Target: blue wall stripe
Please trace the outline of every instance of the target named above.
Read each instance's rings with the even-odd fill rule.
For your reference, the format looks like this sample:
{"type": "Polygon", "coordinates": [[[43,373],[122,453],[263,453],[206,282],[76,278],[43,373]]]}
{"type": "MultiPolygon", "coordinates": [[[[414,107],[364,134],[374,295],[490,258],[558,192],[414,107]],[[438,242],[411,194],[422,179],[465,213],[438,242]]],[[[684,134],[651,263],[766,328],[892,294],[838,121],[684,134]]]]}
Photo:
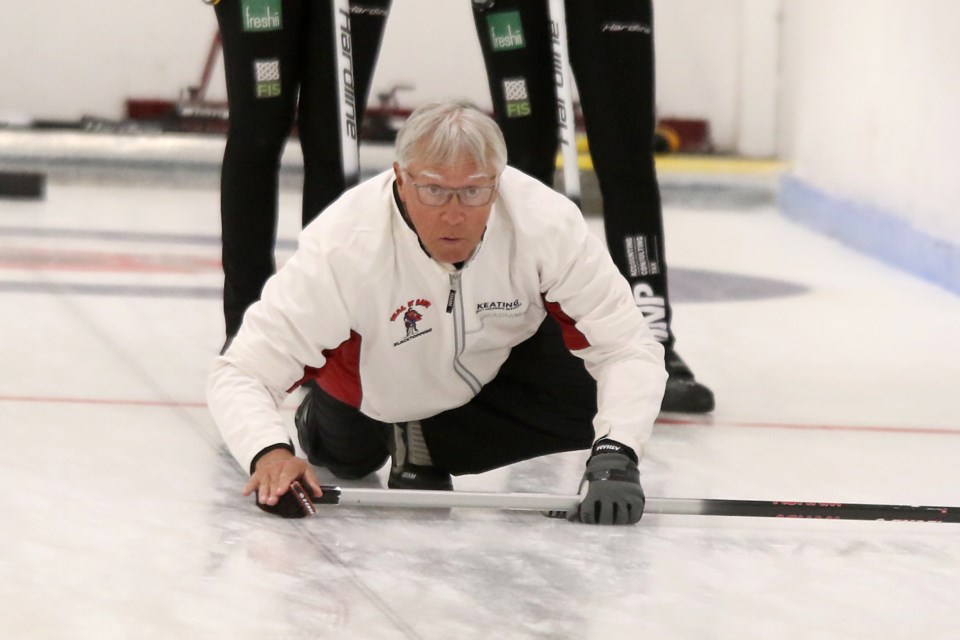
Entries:
{"type": "Polygon", "coordinates": [[[900,269],[945,288],[953,293],[960,294],[960,245],[928,234],[911,226],[909,222],[878,207],[842,198],[818,189],[794,176],[785,174],[781,178],[778,198],[780,211],[789,218],[838,240],[844,244],[900,269]]]}

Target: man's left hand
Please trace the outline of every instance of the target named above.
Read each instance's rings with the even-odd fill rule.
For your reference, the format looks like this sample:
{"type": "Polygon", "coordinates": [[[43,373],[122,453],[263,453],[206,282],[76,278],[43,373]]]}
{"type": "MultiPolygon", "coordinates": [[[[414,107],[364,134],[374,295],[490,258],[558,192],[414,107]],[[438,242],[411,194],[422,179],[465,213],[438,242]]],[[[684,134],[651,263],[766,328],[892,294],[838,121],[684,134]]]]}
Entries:
{"type": "Polygon", "coordinates": [[[631,448],[609,439],[603,439],[595,443],[591,456],[587,462],[581,485],[587,484],[587,492],[576,511],[568,512],[568,519],[593,524],[633,524],[639,521],[642,515],[645,503],[645,496],[640,483],[637,456],[631,448]]]}

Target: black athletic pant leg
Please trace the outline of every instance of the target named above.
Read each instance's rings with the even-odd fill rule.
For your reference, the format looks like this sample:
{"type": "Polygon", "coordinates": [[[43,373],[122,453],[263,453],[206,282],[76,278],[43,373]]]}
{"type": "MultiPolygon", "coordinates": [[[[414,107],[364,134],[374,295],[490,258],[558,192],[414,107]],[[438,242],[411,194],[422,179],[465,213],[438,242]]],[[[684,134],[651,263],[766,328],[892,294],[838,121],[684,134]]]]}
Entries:
{"type": "Polygon", "coordinates": [[[374,472],[383,466],[389,456],[387,443],[392,434],[392,425],[377,421],[363,414],[357,409],[329,395],[318,386],[312,386],[307,389],[307,399],[310,403],[308,424],[302,429],[298,426],[298,441],[308,458],[326,467],[337,476],[343,478],[359,478],[374,472]]]}
{"type": "MultiPolygon", "coordinates": [[[[310,221],[343,192],[345,184],[340,158],[339,109],[332,10],[330,2],[313,0],[281,0],[281,29],[266,31],[244,31],[241,0],[226,0],[215,6],[222,39],[230,121],[221,180],[221,215],[224,275],[224,317],[228,339],[237,333],[245,310],[259,298],[264,284],[275,271],[274,251],[277,223],[278,176],[282,152],[298,112],[299,137],[304,157],[303,225],[310,221]]],[[[390,0],[351,1],[351,30],[357,117],[359,128],[390,4],[390,0]]]]}
{"type": "Polygon", "coordinates": [[[495,117],[506,138],[509,164],[553,187],[558,141],[556,96],[554,85],[550,27],[546,0],[497,0],[490,9],[473,3],[474,20],[486,69],[495,117]]]}
{"type": "Polygon", "coordinates": [[[558,322],[548,315],[534,336],[514,348],[495,378],[489,383],[467,404],[421,421],[423,434],[435,465],[455,475],[479,473],[543,455],[591,448],[595,435],[593,420],[597,412],[597,383],[586,370],[584,363],[565,347],[558,322]]]}
{"type": "Polygon", "coordinates": [[[674,339],[670,328],[671,312],[669,304],[661,202],[653,152],[655,124],[655,92],[652,0],[606,0],[599,2],[584,0],[566,0],[571,64],[578,88],[591,155],[601,190],[607,244],[616,265],[632,286],[636,302],[643,312],[656,339],[672,346],[674,339]]]}
{"type": "MultiPolygon", "coordinates": [[[[601,189],[606,240],[615,264],[628,281],[656,339],[672,347],[671,315],[668,294],[661,203],[653,156],[655,120],[655,87],[651,0],[569,0],[565,3],[571,65],[579,93],[592,159],[601,189]]],[[[558,143],[554,67],[547,0],[498,0],[489,8],[474,3],[474,18],[487,73],[495,115],[507,139],[508,163],[552,186],[558,143]],[[523,89],[528,95],[529,105],[522,102],[523,89]]]]}
{"type": "Polygon", "coordinates": [[[306,3],[301,0],[282,0],[282,29],[270,31],[243,31],[242,3],[238,0],[226,0],[215,7],[222,41],[229,112],[229,127],[223,162],[221,181],[222,260],[225,278],[223,303],[227,337],[232,337],[238,331],[245,309],[259,298],[264,283],[275,270],[274,249],[277,220],[277,186],[280,157],[293,122],[301,69],[300,49],[303,32],[303,13],[306,3]]]}
{"type": "MultiPolygon", "coordinates": [[[[495,378],[465,405],[421,421],[423,434],[435,466],[457,475],[478,473],[546,454],[590,448],[594,438],[593,420],[597,411],[597,386],[580,359],[572,355],[564,345],[559,326],[551,317],[547,317],[535,335],[514,348],[495,378]]],[[[300,434],[300,443],[318,461],[329,461],[328,468],[340,477],[359,477],[380,468],[388,455],[386,440],[393,426],[376,421],[325,393],[321,388],[310,390],[312,401],[308,431],[300,434]]]]}
{"type": "MultiPolygon", "coordinates": [[[[304,161],[304,179],[302,217],[303,227],[311,221],[343,192],[346,186],[341,163],[339,123],[339,94],[336,68],[340,39],[338,34],[335,38],[330,2],[311,0],[306,36],[303,43],[302,58],[305,62],[300,93],[298,130],[304,161]]],[[[364,0],[351,2],[351,18],[352,70],[349,74],[354,86],[353,109],[359,133],[390,5],[391,0],[364,0]]]]}

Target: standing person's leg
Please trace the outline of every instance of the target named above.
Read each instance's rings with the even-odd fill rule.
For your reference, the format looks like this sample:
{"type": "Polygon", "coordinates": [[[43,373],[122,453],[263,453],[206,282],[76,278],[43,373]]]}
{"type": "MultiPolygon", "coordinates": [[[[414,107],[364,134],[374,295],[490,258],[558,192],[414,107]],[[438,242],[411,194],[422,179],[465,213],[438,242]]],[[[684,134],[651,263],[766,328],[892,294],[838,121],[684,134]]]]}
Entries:
{"type": "Polygon", "coordinates": [[[662,407],[669,411],[705,412],[713,409],[714,401],[711,391],[693,379],[693,375],[674,350],[675,339],[671,327],[672,313],[669,300],[661,201],[653,153],[655,122],[655,92],[652,0],[606,0],[600,3],[583,0],[568,0],[568,30],[571,46],[571,62],[578,86],[591,155],[601,190],[607,244],[615,264],[631,285],[635,299],[657,340],[664,344],[669,378],[662,407]]]}
{"type": "Polygon", "coordinates": [[[504,134],[507,143],[509,164],[553,187],[557,143],[557,118],[550,30],[546,0],[498,0],[494,3],[474,1],[473,8],[476,28],[487,73],[495,117],[504,134]]]}
{"type": "MultiPolygon", "coordinates": [[[[313,2],[309,5],[302,55],[305,65],[302,82],[298,115],[299,136],[304,159],[304,179],[302,221],[304,227],[343,192],[346,186],[341,163],[339,125],[339,100],[335,45],[340,42],[340,34],[334,34],[330,2],[313,2]]],[[[353,107],[359,133],[374,70],[390,6],[390,0],[367,0],[361,4],[353,3],[350,21],[352,51],[354,103],[353,107]]]]}
{"type": "Polygon", "coordinates": [[[229,113],[229,129],[222,167],[221,190],[222,260],[225,277],[223,303],[227,343],[238,332],[245,310],[259,298],[263,285],[275,270],[274,249],[277,219],[277,188],[280,157],[291,127],[296,104],[300,70],[299,43],[301,36],[301,12],[307,0],[286,0],[249,6],[244,0],[233,0],[217,4],[216,11],[222,40],[229,113]],[[269,14],[252,16],[246,9],[262,10],[269,6],[269,14]]]}

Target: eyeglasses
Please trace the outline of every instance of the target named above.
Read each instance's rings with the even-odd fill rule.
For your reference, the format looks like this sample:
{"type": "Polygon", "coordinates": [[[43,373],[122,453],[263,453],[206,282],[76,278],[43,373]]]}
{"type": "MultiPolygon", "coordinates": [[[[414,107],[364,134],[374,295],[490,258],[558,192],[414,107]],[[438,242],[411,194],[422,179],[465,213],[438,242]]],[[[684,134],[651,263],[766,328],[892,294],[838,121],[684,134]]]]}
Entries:
{"type": "Polygon", "coordinates": [[[419,184],[412,182],[416,190],[418,198],[421,204],[433,207],[443,206],[449,203],[455,194],[461,204],[467,207],[480,207],[489,204],[492,200],[497,190],[497,184],[489,186],[470,186],[458,188],[449,188],[434,184],[419,184]]]}

